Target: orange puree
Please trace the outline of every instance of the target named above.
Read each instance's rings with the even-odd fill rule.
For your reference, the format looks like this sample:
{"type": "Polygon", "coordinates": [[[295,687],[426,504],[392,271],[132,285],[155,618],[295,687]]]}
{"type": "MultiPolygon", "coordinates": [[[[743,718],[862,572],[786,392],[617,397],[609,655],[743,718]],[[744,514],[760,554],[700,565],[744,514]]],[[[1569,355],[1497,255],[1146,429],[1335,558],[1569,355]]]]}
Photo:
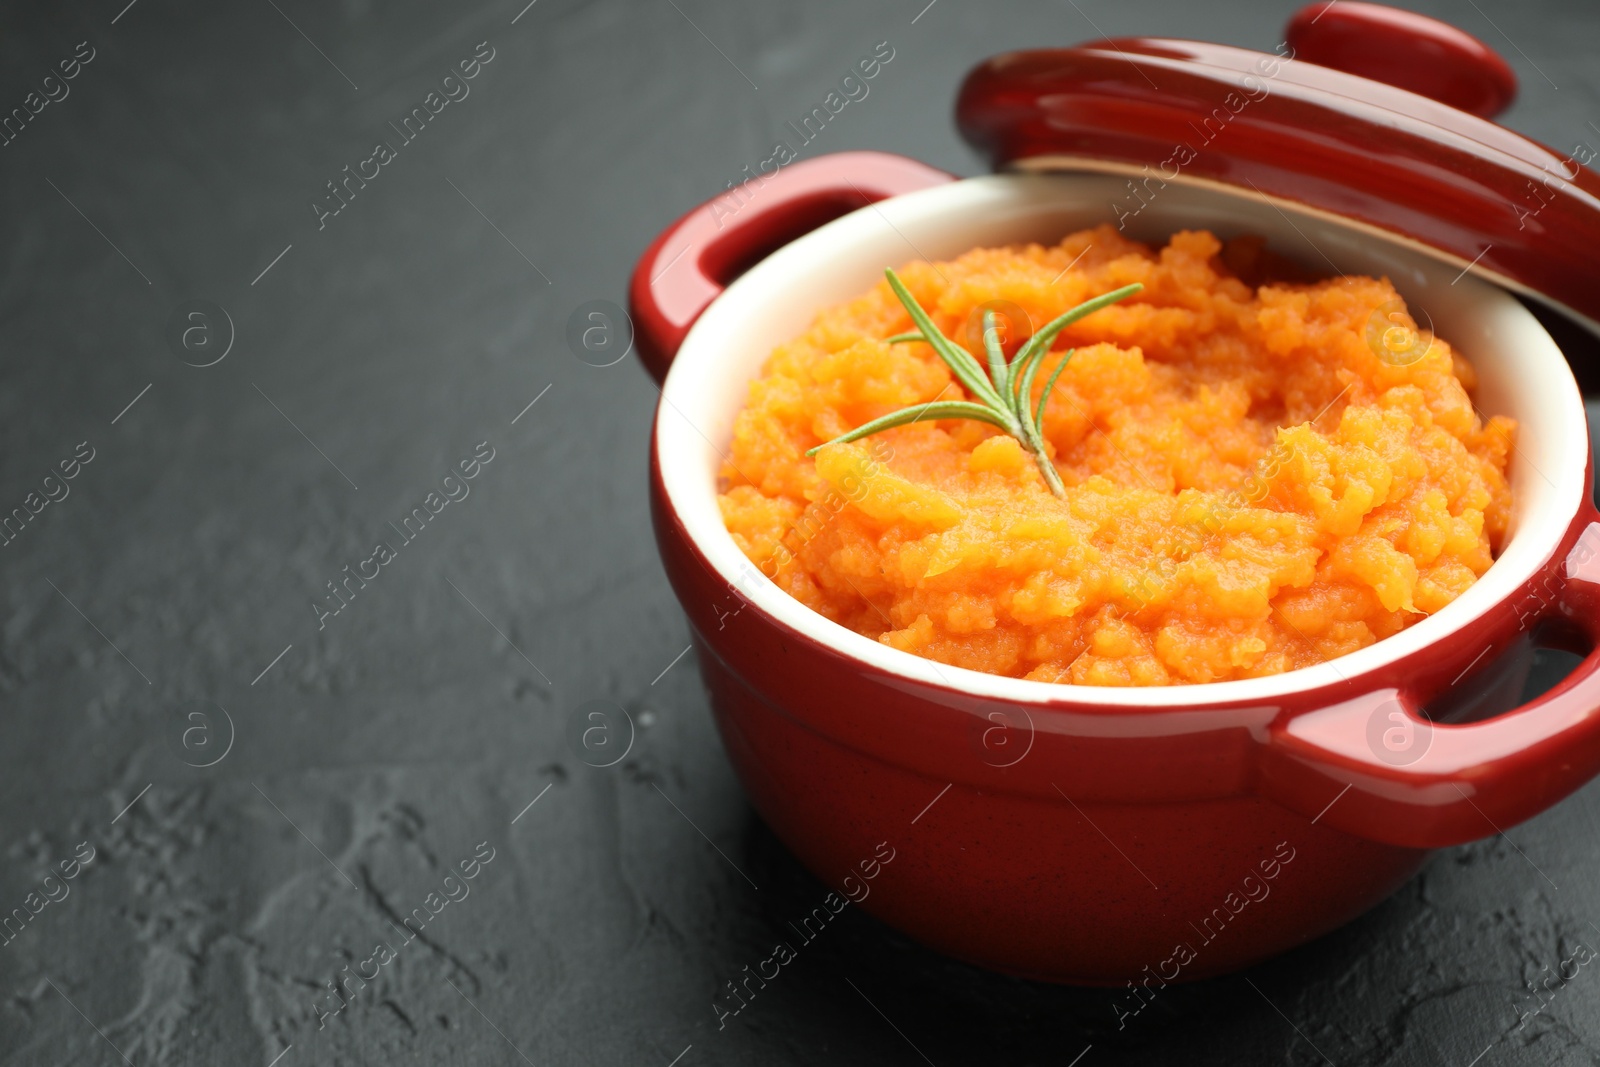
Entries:
{"type": "Polygon", "coordinates": [[[1157,252],[1104,227],[1067,236],[1060,243],[973,250],[949,262],[908,264],[901,278],[946,335],[982,355],[967,326],[975,307],[999,299],[1021,308],[1035,329],[1082,301],[1135,281],[1145,290],[1066,329],[1036,376],[1034,398],[1067,348],[1077,349],[1047,402],[1043,435],[1068,492],[1056,498],[1018,441],[987,424],[958,420],[913,424],[804,457],[805,450],[907,404],[970,398],[928,345],[881,340],[915,327],[886,284],[818,315],[807,332],[774,350],[737,420],[719,502],[739,548],[786,592],[827,617],[884,644],[938,661],[1007,676],[1091,685],[1165,685],[1253,677],[1299,668],[1351,652],[1401,630],[1452,601],[1488,569],[1505,531],[1511,497],[1505,473],[1516,424],[1500,416],[1483,423],[1469,398],[1475,375],[1466,361],[1429,333],[1390,351],[1414,324],[1388,281],[1362,277],[1251,288],[1221,265],[1219,241],[1207,232],[1181,232],[1157,252]]]}

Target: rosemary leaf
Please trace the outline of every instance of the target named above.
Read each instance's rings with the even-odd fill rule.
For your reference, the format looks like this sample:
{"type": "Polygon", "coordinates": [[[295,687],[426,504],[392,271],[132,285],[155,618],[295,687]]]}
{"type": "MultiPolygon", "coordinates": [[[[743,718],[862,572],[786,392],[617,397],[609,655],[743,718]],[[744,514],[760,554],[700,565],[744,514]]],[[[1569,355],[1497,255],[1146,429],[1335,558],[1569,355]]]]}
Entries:
{"type": "Polygon", "coordinates": [[[1056,382],[1074,353],[1076,349],[1069,349],[1063,356],[1060,362],[1048,379],[1040,396],[1033,424],[1038,433],[1042,436],[1042,421],[1048,399],[1056,382]]]}
{"type": "Polygon", "coordinates": [[[992,407],[1002,407],[1000,399],[984,376],[982,368],[971,354],[945,337],[891,268],[885,272],[889,284],[920,330],[927,342],[954,373],[972,396],[992,407]]]}
{"type": "MultiPolygon", "coordinates": [[[[1014,438],[1033,456],[1047,485],[1056,497],[1065,497],[1065,488],[1048,454],[1042,431],[1042,420],[1050,393],[1075,350],[1066,352],[1048,379],[1035,410],[1030,412],[1032,385],[1050,345],[1063,329],[1093,312],[1143,289],[1137,282],[1085,302],[1056,318],[1027,340],[1009,365],[1000,342],[994,312],[986,309],[982,322],[987,371],[975,356],[943,335],[892,268],[885,270],[888,283],[919,329],[886,338],[889,344],[916,342],[928,343],[975,400],[935,402],[904,408],[873,420],[826,443],[849,442],[888,429],[917,422],[961,418],[990,423],[1014,438]]],[[[824,445],[817,445],[804,454],[814,456],[824,445]]]]}
{"type": "MultiPolygon", "coordinates": [[[[992,409],[982,405],[964,401],[944,401],[907,407],[870,421],[855,429],[830,440],[824,444],[849,442],[887,429],[922,421],[963,418],[987,422],[1005,430],[1011,430],[1006,421],[992,409]]],[[[813,456],[825,445],[818,445],[806,451],[805,456],[813,456]]]]}
{"type": "Polygon", "coordinates": [[[994,312],[991,308],[984,312],[982,323],[982,342],[987,356],[990,378],[998,395],[1003,398],[1010,394],[1010,373],[1004,352],[999,342],[994,312]]]}

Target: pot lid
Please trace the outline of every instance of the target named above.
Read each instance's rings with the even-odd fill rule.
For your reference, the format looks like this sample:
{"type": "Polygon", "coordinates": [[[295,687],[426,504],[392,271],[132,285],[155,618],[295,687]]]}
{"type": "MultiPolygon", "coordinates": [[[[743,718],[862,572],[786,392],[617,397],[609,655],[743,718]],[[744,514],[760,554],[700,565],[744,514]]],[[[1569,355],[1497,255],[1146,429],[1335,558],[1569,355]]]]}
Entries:
{"type": "Polygon", "coordinates": [[[1585,385],[1600,386],[1600,289],[1595,250],[1600,244],[1600,176],[1586,166],[1598,152],[1581,141],[1565,152],[1545,147],[1490,120],[1515,96],[1516,80],[1507,63],[1479,40],[1431,18],[1354,0],[1318,0],[1293,16],[1284,41],[1272,53],[1186,40],[1143,37],[1099,40],[1068,48],[1014,52],[989,59],[970,71],[959,92],[956,118],[962,136],[997,166],[1033,170],[1088,170],[1128,174],[1128,195],[1109,210],[1122,225],[1169,182],[1211,184],[1382,232],[1546,305],[1542,318],[1566,349],[1585,385]]]}

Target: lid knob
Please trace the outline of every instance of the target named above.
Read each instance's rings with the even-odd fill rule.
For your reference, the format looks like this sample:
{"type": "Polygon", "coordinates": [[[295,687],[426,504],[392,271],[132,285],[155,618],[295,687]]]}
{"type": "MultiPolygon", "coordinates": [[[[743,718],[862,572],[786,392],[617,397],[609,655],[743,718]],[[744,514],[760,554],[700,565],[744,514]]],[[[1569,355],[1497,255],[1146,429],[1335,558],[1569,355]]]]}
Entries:
{"type": "Polygon", "coordinates": [[[1356,0],[1315,0],[1296,13],[1287,26],[1286,39],[1296,58],[1405,89],[1484,118],[1492,118],[1510,104],[1518,89],[1515,74],[1503,58],[1478,39],[1450,25],[1420,14],[1356,0]]]}

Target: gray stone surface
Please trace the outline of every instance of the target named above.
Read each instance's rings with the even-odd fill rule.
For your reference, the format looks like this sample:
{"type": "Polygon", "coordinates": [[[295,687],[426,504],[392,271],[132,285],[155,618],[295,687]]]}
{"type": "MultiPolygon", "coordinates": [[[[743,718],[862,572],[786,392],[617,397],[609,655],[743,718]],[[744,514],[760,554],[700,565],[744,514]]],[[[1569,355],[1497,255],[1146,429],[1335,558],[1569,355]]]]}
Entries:
{"type": "MultiPolygon", "coordinates": [[[[1238,977],[1172,990],[1119,1034],[1108,993],[1045,987],[986,975],[934,956],[850,911],[720,1033],[710,998],[822,892],[753,817],[718,746],[692,657],[673,663],[688,639],[648,534],[643,482],[654,389],[633,361],[598,369],[575,360],[563,341],[569,312],[589,299],[621,300],[633,259],[660,227],[764,157],[785,120],[811,109],[851,62],[887,39],[895,60],[808,152],[878,146],[967,174],[983,169],[953,133],[949,104],[963,70],[996,50],[1120,33],[1169,33],[1271,49],[1290,5],[926,0],[750,5],[705,0],[440,4],[95,0],[92,4],[6,4],[0,24],[0,110],[10,111],[84,40],[94,56],[0,155],[0,508],[16,505],[83,441],[94,457],[0,558],[0,910],[20,906],[84,842],[94,857],[0,954],[0,1063],[43,1064],[558,1064],[996,1064],[1586,1064],[1600,1061],[1600,975],[1584,968],[1519,1030],[1529,986],[1600,935],[1599,785],[1501,837],[1441,853],[1393,899],[1345,930],[1238,977]],[[309,203],[485,40],[493,60],[323,228],[309,203]],[[494,459],[346,608],[322,621],[310,606],[483,441],[494,459]],[[605,770],[579,763],[565,739],[575,708],[599,697],[628,708],[638,732],[627,759],[605,770]],[[466,887],[389,961],[366,962],[403,914],[466,887]],[[198,299],[225,309],[234,343],[211,367],[230,328],[221,318],[174,350],[168,322],[198,299]],[[341,967],[380,972],[319,1030],[341,967]],[[444,882],[452,866],[493,851],[469,882],[444,882]]],[[[1428,7],[1505,49],[1524,82],[1508,124],[1560,147],[1597,134],[1596,12],[1552,0],[1440,0],[1428,7]]]]}

